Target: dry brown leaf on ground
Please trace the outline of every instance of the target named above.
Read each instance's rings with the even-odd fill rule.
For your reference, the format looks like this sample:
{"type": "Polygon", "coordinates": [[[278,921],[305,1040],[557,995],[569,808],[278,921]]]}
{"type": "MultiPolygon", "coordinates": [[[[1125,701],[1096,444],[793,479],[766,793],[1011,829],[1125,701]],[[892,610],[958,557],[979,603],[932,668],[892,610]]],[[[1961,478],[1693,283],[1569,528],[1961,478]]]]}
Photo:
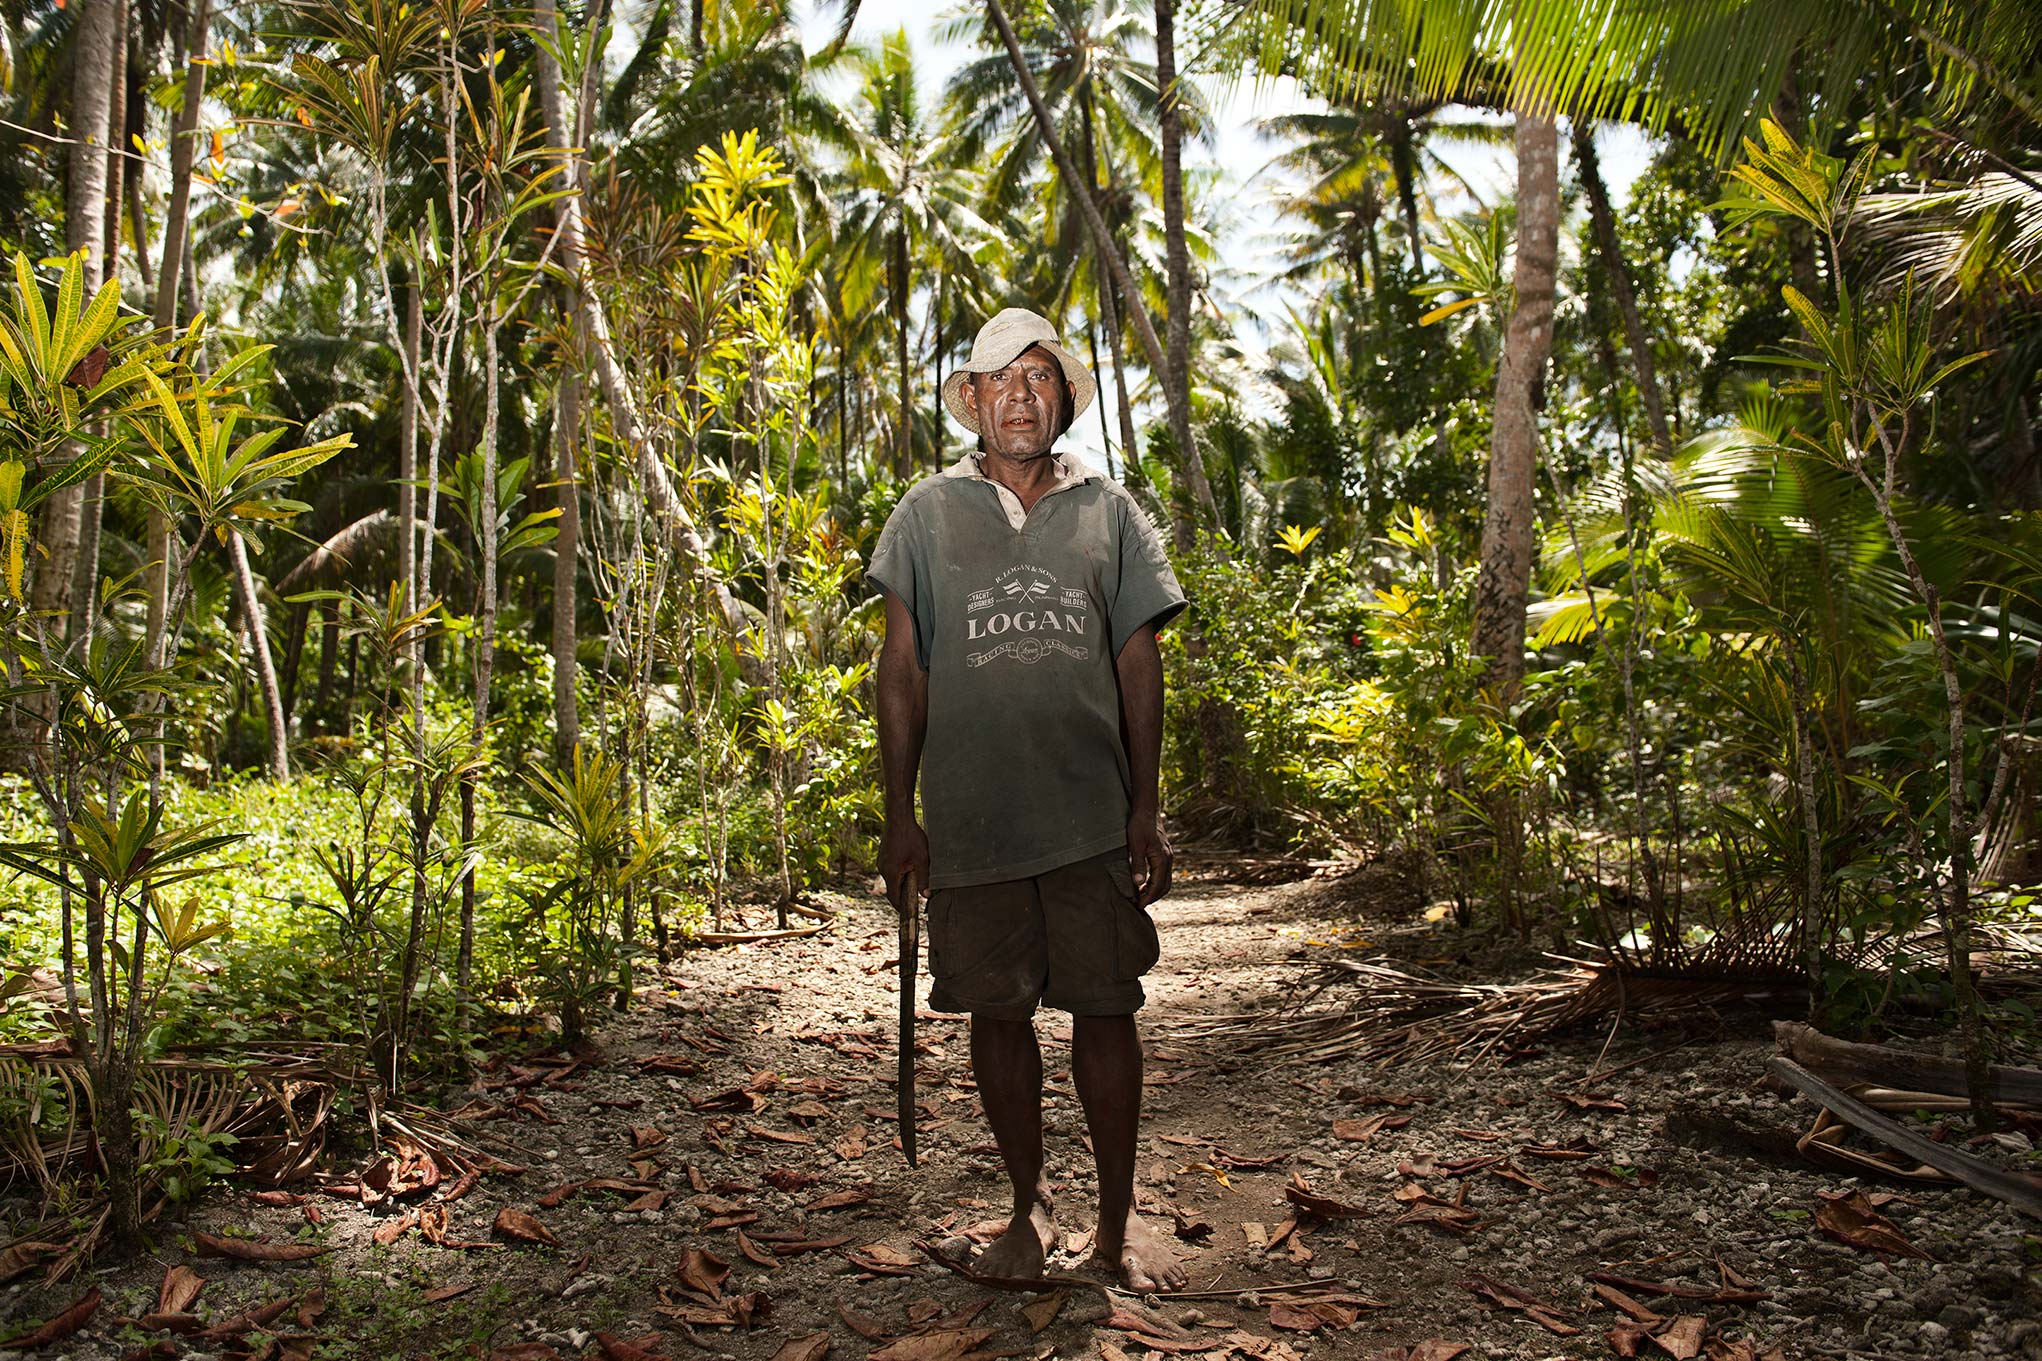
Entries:
{"type": "Polygon", "coordinates": [[[102,1293],[98,1287],[94,1287],[61,1312],[36,1328],[0,1342],[0,1347],[19,1349],[32,1349],[68,1338],[80,1330],[99,1307],[102,1293]]]}
{"type": "Polygon", "coordinates": [[[300,1329],[309,1331],[328,1308],[324,1286],[314,1286],[299,1299],[296,1310],[296,1318],[300,1329]]]}
{"type": "Polygon", "coordinates": [[[215,1324],[195,1336],[200,1343],[219,1343],[237,1339],[254,1330],[266,1329],[290,1312],[294,1302],[286,1296],[248,1313],[241,1314],[215,1324]]]}
{"type": "Polygon", "coordinates": [[[542,1208],[555,1209],[583,1188],[584,1182],[568,1182],[551,1188],[538,1199],[537,1204],[542,1208]]]}
{"type": "Polygon", "coordinates": [[[669,1137],[665,1132],[655,1127],[647,1126],[631,1126],[630,1135],[634,1152],[644,1152],[664,1145],[669,1137]]]}
{"type": "Polygon", "coordinates": [[[254,1262],[279,1262],[304,1260],[325,1254],[329,1249],[319,1245],[304,1243],[268,1243],[216,1236],[202,1231],[194,1231],[194,1256],[215,1257],[254,1262]]]}
{"type": "Polygon", "coordinates": [[[603,1361],[667,1361],[657,1349],[663,1340],[658,1333],[649,1333],[630,1340],[618,1339],[608,1332],[598,1331],[593,1335],[603,1361]]]}
{"type": "Polygon", "coordinates": [[[777,1189],[790,1194],[795,1193],[819,1182],[821,1178],[815,1174],[783,1166],[774,1166],[763,1173],[763,1180],[777,1189]]]}
{"type": "Polygon", "coordinates": [[[851,1235],[837,1235],[818,1238],[807,1238],[797,1234],[763,1233],[754,1236],[761,1242],[768,1245],[773,1253],[781,1257],[838,1249],[853,1241],[851,1235]]]}
{"type": "Polygon", "coordinates": [[[1470,1350],[1469,1345],[1451,1342],[1441,1339],[1427,1339],[1409,1347],[1395,1346],[1372,1351],[1362,1361],[1455,1361],[1470,1350]]]}
{"type": "Polygon", "coordinates": [[[1562,1310],[1517,1287],[1488,1276],[1479,1274],[1462,1284],[1478,1297],[1506,1310],[1524,1313],[1549,1331],[1561,1336],[1577,1336],[1582,1330],[1564,1321],[1562,1310]]]}
{"type": "Polygon", "coordinates": [[[829,1193],[811,1202],[805,1207],[808,1212],[815,1213],[844,1209],[868,1203],[872,1200],[868,1191],[859,1189],[847,1189],[829,1193]]]}
{"type": "Polygon", "coordinates": [[[619,1212],[632,1213],[661,1209],[666,1203],[669,1193],[662,1189],[655,1189],[643,1193],[619,1207],[619,1212]]]}
{"type": "Polygon", "coordinates": [[[1371,1217],[1373,1212],[1363,1207],[1314,1193],[1299,1175],[1294,1173],[1284,1192],[1287,1202],[1306,1213],[1325,1219],[1347,1219],[1371,1217]]]}
{"type": "Polygon", "coordinates": [[[995,1332],[990,1327],[927,1333],[898,1339],[868,1353],[867,1361],[960,1361],[975,1350],[995,1332]]]}
{"type": "Polygon", "coordinates": [[[423,1292],[423,1299],[428,1303],[438,1303],[458,1296],[474,1289],[475,1282],[465,1282],[444,1285],[431,1288],[423,1292]]]}
{"type": "Polygon", "coordinates": [[[159,1289],[157,1313],[170,1314],[187,1312],[208,1281],[189,1267],[179,1264],[168,1267],[159,1289]]]}
{"type": "Polygon", "coordinates": [[[301,1194],[278,1190],[257,1190],[248,1193],[248,1198],[252,1203],[275,1208],[295,1208],[304,1204],[307,1198],[301,1194]]]}
{"type": "Polygon", "coordinates": [[[737,1229],[735,1235],[740,1252],[750,1261],[769,1270],[775,1269],[779,1264],[778,1258],[744,1233],[742,1229],[737,1229]]]}
{"type": "Polygon", "coordinates": [[[1621,1358],[1636,1358],[1651,1334],[1647,1325],[1634,1320],[1624,1319],[1617,1322],[1605,1334],[1605,1340],[1614,1352],[1621,1358]]]}
{"type": "Polygon", "coordinates": [[[790,1339],[781,1345],[772,1356],[771,1361],[821,1361],[831,1349],[832,1337],[828,1331],[824,1331],[790,1339]]]}
{"type": "Polygon", "coordinates": [[[0,1252],[0,1285],[4,1285],[37,1266],[43,1257],[63,1251],[65,1244],[32,1241],[15,1244],[0,1252]]]}
{"type": "Polygon", "coordinates": [[[1432,1226],[1455,1234],[1464,1234],[1485,1227],[1485,1223],[1476,1212],[1426,1194],[1408,1202],[1409,1209],[1392,1222],[1397,1225],[1415,1224],[1432,1226]]]}
{"type": "Polygon", "coordinates": [[[853,1309],[839,1301],[836,1307],[839,1318],[854,1332],[870,1341],[885,1341],[890,1339],[891,1333],[876,1320],[853,1309]]]}
{"type": "Polygon", "coordinates": [[[1278,1302],[1270,1305],[1268,1322],[1273,1326],[1293,1331],[1310,1332],[1322,1327],[1344,1329],[1359,1316],[1360,1310],[1351,1305],[1332,1300],[1314,1300],[1307,1302],[1278,1302]]]}
{"type": "Polygon", "coordinates": [[[1354,1119],[1337,1119],[1332,1122],[1332,1132],[1336,1138],[1347,1141],[1366,1142],[1381,1130],[1401,1128],[1410,1125],[1412,1117],[1376,1114],[1354,1119]]]}
{"type": "Polygon", "coordinates": [[[783,1144],[812,1144],[814,1140],[813,1136],[805,1133],[782,1131],[756,1125],[747,1125],[746,1134],[751,1138],[783,1144]]]}
{"type": "Polygon", "coordinates": [[[410,1229],[418,1225],[420,1218],[419,1212],[415,1210],[407,1210],[396,1216],[384,1219],[372,1232],[372,1241],[381,1246],[389,1246],[410,1229]]]}
{"type": "Polygon", "coordinates": [[[654,1306],[655,1311],[694,1326],[732,1326],[749,1328],[755,1320],[770,1312],[772,1301],[764,1294],[757,1291],[722,1299],[715,1306],[683,1305],[666,1305],[654,1306]]]}
{"type": "Polygon", "coordinates": [[[1615,1287],[1600,1283],[1596,1283],[1591,1286],[1592,1293],[1636,1323],[1654,1327],[1665,1321],[1663,1317],[1615,1287]]]}
{"type": "Polygon", "coordinates": [[[492,1226],[492,1231],[517,1241],[556,1246],[561,1246],[560,1241],[541,1221],[527,1212],[511,1207],[502,1207],[496,1216],[492,1226]]]}
{"type": "Polygon", "coordinates": [[[1068,1291],[1056,1291],[1041,1297],[1027,1305],[1021,1307],[1020,1312],[1033,1333],[1040,1333],[1051,1324],[1062,1310],[1069,1297],[1068,1291]]]}
{"type": "Polygon", "coordinates": [[[1929,1255],[1911,1243],[1893,1222],[1878,1212],[1861,1190],[1841,1195],[1822,1194],[1823,1203],[1815,1214],[1815,1223],[1824,1235],[1858,1250],[1926,1259],[1929,1255]]]}
{"type": "Polygon", "coordinates": [[[1211,1224],[1198,1214],[1173,1203],[1169,1207],[1177,1237],[1186,1241],[1196,1241],[1209,1237],[1213,1230],[1211,1224]]]}
{"type": "Polygon", "coordinates": [[[1650,1336],[1651,1343],[1676,1361],[1691,1361],[1700,1355],[1707,1332],[1707,1319],[1698,1315],[1682,1315],[1650,1336]]]}
{"type": "Polygon", "coordinates": [[[729,1263],[701,1249],[691,1246],[684,1249],[677,1272],[685,1286],[712,1301],[720,1299],[723,1285],[730,1275],[731,1267],[729,1263]]]}

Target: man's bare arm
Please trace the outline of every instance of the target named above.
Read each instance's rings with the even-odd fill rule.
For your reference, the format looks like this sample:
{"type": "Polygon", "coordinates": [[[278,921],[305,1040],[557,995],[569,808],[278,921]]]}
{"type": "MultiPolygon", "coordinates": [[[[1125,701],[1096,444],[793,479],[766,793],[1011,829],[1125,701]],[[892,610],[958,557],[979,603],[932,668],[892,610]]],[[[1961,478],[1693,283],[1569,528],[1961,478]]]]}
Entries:
{"type": "Polygon", "coordinates": [[[1161,825],[1159,789],[1163,707],[1163,670],[1154,627],[1144,626],[1127,640],[1116,659],[1124,736],[1134,792],[1127,834],[1127,852],[1143,906],[1156,901],[1169,892],[1173,854],[1161,825]]]}
{"type": "Polygon", "coordinates": [[[926,732],[927,710],[927,675],[916,655],[913,620],[904,603],[889,593],[885,595],[886,629],[876,673],[878,737],[884,786],[885,827],[880,848],[880,868],[890,895],[897,894],[901,877],[912,870],[919,885],[926,889],[930,867],[927,838],[915,815],[915,791],[926,732]]]}

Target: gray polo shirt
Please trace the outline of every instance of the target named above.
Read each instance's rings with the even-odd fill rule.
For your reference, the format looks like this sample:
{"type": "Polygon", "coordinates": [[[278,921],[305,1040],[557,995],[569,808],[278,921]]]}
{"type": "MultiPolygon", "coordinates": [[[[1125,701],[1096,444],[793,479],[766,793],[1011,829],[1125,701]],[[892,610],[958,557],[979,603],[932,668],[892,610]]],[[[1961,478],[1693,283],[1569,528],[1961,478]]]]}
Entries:
{"type": "Polygon", "coordinates": [[[1056,485],[1024,514],[1015,494],[979,474],[976,454],[911,488],[890,516],[866,573],[873,585],[900,600],[914,620],[916,658],[928,674],[928,715],[920,783],[923,821],[931,845],[930,889],[1028,878],[1124,844],[1133,790],[1121,731],[1116,656],[1139,627],[1167,623],[1186,603],[1153,524],[1119,483],[1062,456],[1056,485]]]}

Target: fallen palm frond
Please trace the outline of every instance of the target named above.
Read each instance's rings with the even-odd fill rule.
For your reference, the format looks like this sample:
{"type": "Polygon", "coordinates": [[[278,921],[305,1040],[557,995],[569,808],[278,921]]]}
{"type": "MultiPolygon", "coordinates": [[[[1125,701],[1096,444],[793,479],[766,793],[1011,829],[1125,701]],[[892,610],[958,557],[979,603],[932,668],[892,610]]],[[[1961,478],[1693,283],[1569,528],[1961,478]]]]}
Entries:
{"type": "Polygon", "coordinates": [[[1205,1025],[1175,1028],[1167,1037],[1174,1042],[1224,1044],[1229,1050],[1302,1063],[1357,1057],[1385,1064],[1473,1052],[1477,1057],[1602,1016],[1667,1012],[1795,993],[1805,985],[1789,972],[1714,970],[1670,971],[1550,956],[1568,965],[1508,985],[1459,983],[1371,960],[1340,960],[1327,963],[1303,980],[1303,996],[1272,1008],[1211,1018],[1205,1025]],[[1337,987],[1343,991],[1335,1005],[1313,1008],[1313,1003],[1337,987]]]}
{"type": "MultiPolygon", "coordinates": [[[[145,1170],[143,1223],[155,1218],[166,1205],[159,1155],[168,1148],[232,1136],[243,1170],[274,1186],[306,1173],[322,1153],[335,1088],[313,1064],[291,1059],[268,1063],[225,1064],[194,1059],[162,1058],[148,1062],[136,1083],[140,1167],[145,1170]]],[[[46,1205],[64,1203],[54,1192],[75,1173],[96,1173],[93,1097],[87,1062],[55,1045],[0,1045],[0,1187],[27,1176],[43,1191],[46,1205]]],[[[38,1242],[62,1243],[63,1250],[47,1279],[60,1280],[89,1257],[106,1225],[103,1198],[92,1198],[0,1245],[0,1257],[17,1245],[38,1242]]]]}

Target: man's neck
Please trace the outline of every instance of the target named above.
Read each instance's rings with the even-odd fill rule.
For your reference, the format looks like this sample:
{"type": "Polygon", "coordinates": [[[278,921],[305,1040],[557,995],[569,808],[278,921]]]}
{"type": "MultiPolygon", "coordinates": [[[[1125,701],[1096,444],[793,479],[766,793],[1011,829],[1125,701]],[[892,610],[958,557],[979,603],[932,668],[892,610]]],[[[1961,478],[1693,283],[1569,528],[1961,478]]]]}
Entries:
{"type": "Polygon", "coordinates": [[[1042,454],[1027,458],[1016,458],[991,450],[981,451],[978,457],[980,469],[986,477],[1006,487],[1020,497],[1025,505],[1030,505],[1055,484],[1058,474],[1058,457],[1053,447],[1042,454]]]}

